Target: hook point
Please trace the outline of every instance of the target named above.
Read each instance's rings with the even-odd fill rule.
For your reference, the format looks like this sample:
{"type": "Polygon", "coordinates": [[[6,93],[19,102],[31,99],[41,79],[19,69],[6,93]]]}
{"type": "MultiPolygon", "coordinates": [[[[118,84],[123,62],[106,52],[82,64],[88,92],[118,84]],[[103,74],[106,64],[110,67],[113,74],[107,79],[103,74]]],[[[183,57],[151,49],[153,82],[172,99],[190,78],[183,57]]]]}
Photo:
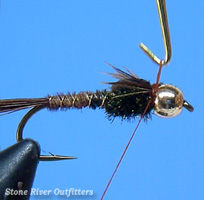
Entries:
{"type": "Polygon", "coordinates": [[[72,159],[77,159],[77,157],[70,156],[56,155],[55,155],[51,153],[50,152],[51,156],[49,155],[41,155],[39,158],[40,161],[58,161],[72,159]]]}

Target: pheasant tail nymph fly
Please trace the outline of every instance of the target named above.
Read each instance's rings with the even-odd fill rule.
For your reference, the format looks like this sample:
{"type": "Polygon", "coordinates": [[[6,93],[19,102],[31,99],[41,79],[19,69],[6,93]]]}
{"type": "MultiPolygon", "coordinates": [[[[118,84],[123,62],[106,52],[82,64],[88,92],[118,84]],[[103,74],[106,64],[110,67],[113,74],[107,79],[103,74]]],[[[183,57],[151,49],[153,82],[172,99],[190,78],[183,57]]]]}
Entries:
{"type": "MultiPolygon", "coordinates": [[[[112,85],[111,90],[105,90],[93,92],[88,92],[90,91],[76,93],[58,94],[55,96],[49,96],[45,98],[32,98],[12,99],[0,100],[0,113],[8,113],[20,110],[37,106],[41,106],[50,110],[64,109],[68,109],[72,108],[81,109],[87,107],[94,109],[99,108],[104,109],[109,119],[115,118],[117,116],[128,119],[133,118],[142,114],[146,106],[148,101],[151,97],[152,92],[152,88],[151,84],[147,81],[140,79],[132,73],[127,73],[117,68],[112,66],[116,71],[117,73],[111,75],[119,80],[117,82],[113,82],[107,83],[112,85]]],[[[154,105],[152,103],[145,116],[148,117],[154,105]]]]}
{"type": "Polygon", "coordinates": [[[156,93],[154,95],[154,85],[156,84],[151,85],[148,81],[139,78],[128,70],[125,72],[111,65],[117,73],[110,73],[113,77],[119,80],[115,82],[108,82],[111,86],[111,90],[105,90],[93,92],[80,92],[77,94],[75,93],[59,94],[55,96],[49,96],[45,98],[33,98],[11,99],[0,100],[0,113],[8,113],[17,111],[23,109],[39,106],[46,108],[50,110],[65,109],[75,108],[80,109],[87,107],[94,109],[99,108],[104,109],[109,119],[113,119],[116,117],[120,117],[123,119],[129,119],[141,116],[145,109],[147,105],[149,100],[152,99],[151,103],[146,112],[144,117],[149,118],[151,114],[151,110],[154,109],[155,114],[164,117],[172,117],[178,115],[181,111],[184,105],[188,110],[192,111],[193,110],[192,106],[184,100],[183,93],[179,89],[174,86],[170,85],[160,84],[156,93]]]}

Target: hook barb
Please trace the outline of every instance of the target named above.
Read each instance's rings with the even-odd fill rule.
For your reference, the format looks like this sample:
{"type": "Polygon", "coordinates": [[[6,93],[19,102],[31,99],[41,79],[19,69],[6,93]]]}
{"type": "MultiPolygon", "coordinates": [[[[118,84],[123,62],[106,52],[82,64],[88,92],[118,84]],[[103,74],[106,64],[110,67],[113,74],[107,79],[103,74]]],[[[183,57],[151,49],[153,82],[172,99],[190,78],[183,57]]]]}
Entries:
{"type": "Polygon", "coordinates": [[[167,65],[170,61],[172,53],[170,37],[169,29],[168,24],[167,14],[165,0],[156,0],[159,17],[161,28],[164,45],[165,53],[165,58],[162,60],[157,57],[147,46],[142,43],[141,42],[140,47],[155,63],[160,64],[160,62],[162,62],[162,66],[167,65]]]}
{"type": "MultiPolygon", "coordinates": [[[[36,106],[32,108],[23,118],[20,122],[17,129],[16,138],[17,142],[22,141],[23,139],[23,130],[27,122],[31,117],[32,116],[37,112],[42,109],[46,107],[43,106],[36,106]]],[[[55,155],[51,153],[50,154],[52,155],[40,155],[39,160],[42,161],[57,161],[69,159],[76,159],[76,157],[68,156],[55,155]]]]}

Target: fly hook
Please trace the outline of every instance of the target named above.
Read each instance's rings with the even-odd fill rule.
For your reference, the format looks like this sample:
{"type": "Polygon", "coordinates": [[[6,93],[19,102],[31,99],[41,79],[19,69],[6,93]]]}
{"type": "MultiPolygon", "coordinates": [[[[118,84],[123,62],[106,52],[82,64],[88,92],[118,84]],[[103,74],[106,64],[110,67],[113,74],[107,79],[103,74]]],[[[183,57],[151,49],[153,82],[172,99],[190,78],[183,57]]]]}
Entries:
{"type": "MultiPolygon", "coordinates": [[[[153,109],[155,114],[161,117],[168,118],[174,117],[181,113],[183,107],[192,112],[193,108],[184,98],[183,93],[175,86],[159,83],[162,67],[170,61],[171,55],[171,45],[168,24],[165,2],[165,0],[156,0],[157,2],[159,17],[160,20],[165,50],[165,56],[164,60],[161,60],[150,51],[144,44],[140,44],[140,46],[151,59],[159,65],[159,71],[157,75],[156,83],[151,85],[150,82],[140,78],[128,70],[125,72],[111,65],[110,66],[117,72],[109,74],[118,80],[115,82],[108,82],[111,86],[110,90],[96,90],[95,92],[87,91],[76,93],[76,92],[64,94],[61,93],[54,96],[49,96],[42,98],[31,98],[9,99],[4,99],[0,100],[0,115],[10,113],[31,107],[31,110],[24,116],[19,125],[17,131],[17,141],[23,140],[22,133],[23,135],[23,128],[32,115],[44,108],[48,108],[50,110],[56,110],[60,109],[63,110],[75,108],[78,109],[86,108],[95,109],[97,108],[104,109],[108,119],[112,120],[116,117],[121,117],[122,119],[133,119],[138,116],[147,120],[151,115],[153,109]]],[[[50,161],[68,159],[74,159],[75,157],[52,155],[46,156],[40,156],[40,160],[50,161]]]]}
{"type": "MultiPolygon", "coordinates": [[[[17,142],[22,141],[23,139],[23,130],[27,122],[35,113],[44,108],[46,107],[43,106],[36,106],[30,110],[22,119],[19,124],[17,129],[16,138],[17,142]]],[[[52,155],[41,155],[39,158],[40,161],[56,161],[70,159],[76,159],[76,157],[68,156],[55,155],[51,153],[50,154],[52,155]]]]}
{"type": "Polygon", "coordinates": [[[164,45],[165,52],[165,56],[164,60],[159,59],[149,48],[142,43],[140,43],[140,47],[153,61],[159,65],[162,61],[162,66],[167,65],[170,61],[172,53],[171,46],[170,36],[168,24],[167,13],[166,9],[165,0],[156,0],[159,17],[161,28],[164,45]]]}

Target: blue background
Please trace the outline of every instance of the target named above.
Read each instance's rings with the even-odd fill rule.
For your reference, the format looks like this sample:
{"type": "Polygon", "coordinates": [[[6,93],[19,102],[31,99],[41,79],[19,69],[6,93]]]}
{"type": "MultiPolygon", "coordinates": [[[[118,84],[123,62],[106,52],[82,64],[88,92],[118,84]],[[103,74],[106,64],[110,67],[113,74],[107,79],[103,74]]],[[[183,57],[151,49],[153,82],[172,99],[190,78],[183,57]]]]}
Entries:
{"type": "MultiPolygon", "coordinates": [[[[58,92],[91,91],[100,90],[110,87],[99,82],[110,81],[114,79],[100,72],[114,72],[104,61],[108,61],[115,66],[120,68],[124,66],[133,71],[140,77],[155,82],[158,68],[138,47],[139,43],[143,42],[160,57],[165,56],[155,0],[136,1],[132,0],[93,1],[47,0],[41,1],[31,0],[8,1],[2,0],[1,5],[0,28],[0,67],[1,71],[0,86],[0,99],[31,97],[43,97],[49,94],[53,95],[58,92]]],[[[185,110],[177,118],[165,119],[153,115],[152,119],[146,123],[142,122],[112,183],[104,199],[135,199],[139,200],[150,199],[172,199],[199,200],[204,199],[203,187],[204,183],[204,132],[203,117],[204,81],[203,77],[204,49],[204,23],[203,1],[194,2],[189,0],[173,1],[167,0],[167,8],[173,52],[171,63],[162,70],[161,82],[173,84],[182,89],[186,98],[195,108],[193,114],[185,110]]],[[[94,190],[94,195],[87,197],[73,197],[69,199],[99,199],[138,121],[128,122],[117,119],[111,124],[106,118],[103,110],[92,110],[88,109],[51,112],[45,109],[34,116],[25,127],[25,136],[35,139],[41,146],[42,154],[52,153],[57,154],[77,156],[77,160],[54,162],[40,162],[37,171],[33,187],[48,190],[73,188],[94,190]]],[[[0,117],[0,150],[7,148],[15,143],[15,134],[18,124],[27,111],[21,111],[0,117]]],[[[52,195],[43,199],[60,199],[59,197],[52,195]]],[[[31,200],[43,198],[38,196],[32,196],[31,200]]],[[[64,195],[63,199],[68,199],[64,195]]]]}

